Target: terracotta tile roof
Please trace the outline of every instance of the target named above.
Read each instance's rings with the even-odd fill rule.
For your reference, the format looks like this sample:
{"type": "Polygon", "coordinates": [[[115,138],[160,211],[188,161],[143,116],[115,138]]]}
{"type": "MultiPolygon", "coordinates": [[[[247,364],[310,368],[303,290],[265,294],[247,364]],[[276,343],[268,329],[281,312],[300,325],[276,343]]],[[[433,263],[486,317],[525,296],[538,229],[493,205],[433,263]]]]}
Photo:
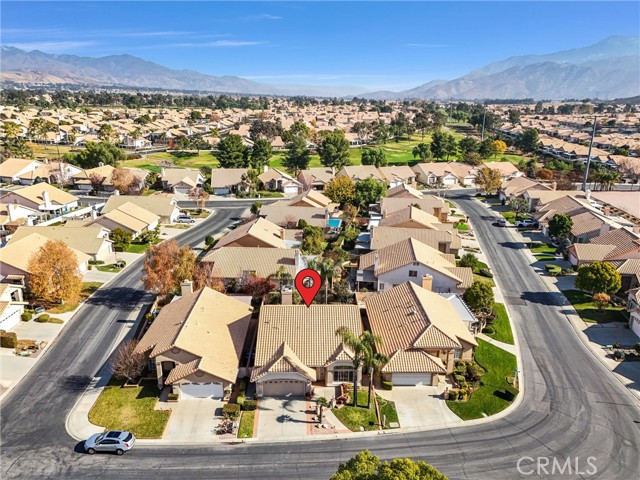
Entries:
{"type": "Polygon", "coordinates": [[[413,238],[437,250],[440,242],[450,244],[450,248],[457,249],[461,248],[461,239],[457,232],[438,230],[403,228],[378,226],[374,228],[371,233],[371,249],[376,250],[409,238],[413,238]]]}
{"type": "Polygon", "coordinates": [[[107,213],[118,208],[127,203],[133,204],[150,212],[160,217],[168,217],[172,215],[177,206],[172,194],[154,194],[156,195],[142,196],[118,195],[111,195],[107,201],[101,212],[103,214],[107,213]]]}
{"type": "MultiPolygon", "coordinates": [[[[234,383],[238,372],[238,363],[240,359],[252,309],[245,303],[206,287],[198,291],[183,297],[165,306],[137,345],[136,351],[148,354],[152,358],[174,348],[178,348],[198,357],[198,369],[222,379],[234,383]]],[[[179,372],[189,371],[186,366],[179,372]]]]}
{"type": "Polygon", "coordinates": [[[640,275],[640,259],[629,259],[624,261],[621,265],[616,268],[620,274],[636,275],[640,275]]]}
{"type": "Polygon", "coordinates": [[[293,279],[297,272],[295,261],[296,249],[276,248],[232,247],[224,247],[209,252],[201,261],[213,263],[211,273],[213,277],[228,278],[241,278],[249,271],[254,272],[258,278],[267,278],[277,272],[282,266],[293,279]]]}
{"type": "Polygon", "coordinates": [[[519,177],[515,177],[504,181],[501,186],[502,192],[507,196],[517,196],[529,190],[533,190],[552,191],[551,187],[525,177],[521,176],[519,177]]]}
{"type": "Polygon", "coordinates": [[[77,197],[49,184],[45,182],[14,190],[0,197],[0,201],[5,197],[11,195],[16,195],[26,199],[39,205],[44,205],[43,192],[47,192],[49,195],[50,202],[54,205],[62,206],[77,201],[77,197]]]}
{"type": "Polygon", "coordinates": [[[327,207],[332,204],[332,201],[322,193],[316,190],[308,190],[288,200],[288,203],[293,206],[299,206],[310,207],[323,208],[327,207]]]}
{"type": "Polygon", "coordinates": [[[588,261],[602,261],[617,247],[614,245],[607,245],[588,243],[575,243],[569,247],[579,261],[583,262],[588,261]]]}
{"type": "Polygon", "coordinates": [[[571,231],[572,234],[577,237],[595,232],[599,232],[601,228],[605,223],[599,216],[590,211],[586,211],[572,216],[570,217],[573,223],[571,231]]]}
{"type": "Polygon", "coordinates": [[[312,305],[308,308],[304,305],[262,305],[260,312],[257,339],[255,365],[259,366],[266,365],[283,343],[287,344],[307,367],[320,367],[326,364],[327,360],[334,354],[341,341],[334,332],[340,327],[348,327],[356,336],[363,332],[359,306],[355,305],[312,305]]]}
{"type": "Polygon", "coordinates": [[[326,227],[326,223],[325,208],[316,208],[310,207],[304,208],[286,205],[263,205],[260,210],[259,215],[264,218],[278,225],[287,225],[291,220],[296,221],[303,219],[310,225],[317,226],[322,228],[326,227]]]}
{"type": "Polygon", "coordinates": [[[425,212],[433,214],[435,208],[440,208],[443,213],[450,213],[450,206],[442,199],[431,195],[425,195],[421,198],[407,198],[400,197],[388,198],[386,197],[381,199],[380,204],[380,211],[390,213],[407,207],[416,204],[425,212]]]}
{"type": "Polygon", "coordinates": [[[130,202],[126,202],[119,207],[99,217],[93,222],[100,225],[105,218],[135,232],[138,232],[143,230],[159,220],[159,216],[149,211],[130,202]]]}
{"type": "Polygon", "coordinates": [[[340,343],[335,352],[329,357],[327,361],[324,365],[325,367],[337,361],[352,361],[355,357],[355,353],[343,343],[340,343]]]}
{"type": "Polygon", "coordinates": [[[500,175],[506,176],[515,174],[521,171],[512,163],[507,161],[497,161],[495,162],[485,162],[484,165],[492,169],[498,170],[502,174],[500,175]]]}
{"type": "Polygon", "coordinates": [[[313,168],[301,171],[297,179],[299,179],[308,185],[310,185],[315,182],[328,183],[335,178],[334,172],[331,168],[323,167],[313,168]]]}
{"type": "Polygon", "coordinates": [[[306,366],[289,346],[284,342],[274,354],[268,362],[261,366],[253,369],[251,377],[251,381],[256,381],[268,373],[278,373],[287,372],[298,373],[306,377],[312,381],[316,381],[316,374],[315,370],[306,366]]]}
{"type": "Polygon", "coordinates": [[[195,359],[195,360],[182,364],[177,364],[171,371],[167,377],[165,381],[166,384],[171,384],[197,372],[200,359],[195,359]]]}
{"type": "Polygon", "coordinates": [[[384,218],[379,222],[379,226],[386,226],[391,227],[409,222],[411,221],[421,225],[425,228],[432,229],[444,230],[443,225],[438,218],[423,210],[412,206],[410,206],[405,208],[386,214],[384,218]]]}
{"type": "Polygon", "coordinates": [[[377,168],[384,178],[388,183],[394,181],[406,181],[415,178],[416,175],[411,168],[407,165],[398,165],[396,166],[386,166],[377,168]]]}
{"type": "Polygon", "coordinates": [[[102,232],[107,231],[97,225],[95,226],[85,226],[81,228],[66,228],[62,226],[20,226],[13,234],[8,244],[14,243],[22,239],[31,234],[36,233],[53,240],[61,240],[70,247],[91,256],[95,255],[104,247],[105,243],[111,243],[108,237],[101,236],[102,232]]]}
{"type": "Polygon", "coordinates": [[[270,221],[263,218],[257,218],[257,219],[242,225],[233,230],[220,239],[213,248],[218,249],[228,245],[232,245],[244,237],[247,236],[255,238],[275,248],[286,248],[286,244],[282,236],[282,228],[270,221]]]}
{"type": "Polygon", "coordinates": [[[614,245],[616,248],[607,254],[607,258],[612,258],[627,252],[635,250],[640,250],[640,234],[634,233],[631,229],[625,228],[619,228],[621,229],[612,230],[602,235],[591,239],[591,244],[614,245]]]}
{"type": "Polygon", "coordinates": [[[476,346],[475,339],[451,304],[443,297],[433,292],[424,289],[412,283],[408,282],[384,292],[369,296],[364,300],[371,328],[374,333],[382,336],[383,343],[380,349],[383,354],[390,355],[400,349],[415,348],[444,348],[448,346],[459,347],[461,340],[476,346]]]}
{"type": "Polygon", "coordinates": [[[382,182],[384,179],[379,170],[375,166],[371,165],[359,165],[357,166],[346,166],[342,168],[338,173],[337,171],[336,177],[347,176],[353,180],[354,182],[364,180],[369,178],[373,178],[382,182]]]}
{"type": "Polygon", "coordinates": [[[386,197],[391,198],[397,197],[404,198],[412,197],[413,198],[419,199],[423,198],[423,194],[418,190],[410,186],[404,184],[400,184],[388,190],[386,197]]]}
{"type": "Polygon", "coordinates": [[[469,288],[472,284],[474,280],[473,273],[472,269],[468,267],[448,267],[448,269],[453,275],[461,280],[460,288],[465,288],[463,289],[469,288]]]}
{"type": "MultiPolygon", "coordinates": [[[[51,239],[38,233],[31,233],[17,241],[8,244],[0,250],[0,262],[11,266],[29,274],[28,265],[31,257],[35,254],[51,239]]],[[[90,258],[90,256],[80,251],[70,247],[75,255],[79,265],[86,263],[90,258]]]]}
{"type": "Polygon", "coordinates": [[[212,188],[230,188],[241,183],[243,176],[248,173],[248,168],[213,168],[211,175],[211,184],[212,188]]]}
{"type": "Polygon", "coordinates": [[[166,182],[169,187],[178,184],[182,182],[195,187],[201,179],[202,176],[198,170],[179,168],[165,168],[161,178],[162,182],[166,182]]]}
{"type": "Polygon", "coordinates": [[[403,373],[418,372],[444,374],[446,373],[446,369],[440,359],[420,350],[413,349],[409,350],[401,349],[392,355],[387,364],[383,367],[382,372],[387,373],[403,373]]]}

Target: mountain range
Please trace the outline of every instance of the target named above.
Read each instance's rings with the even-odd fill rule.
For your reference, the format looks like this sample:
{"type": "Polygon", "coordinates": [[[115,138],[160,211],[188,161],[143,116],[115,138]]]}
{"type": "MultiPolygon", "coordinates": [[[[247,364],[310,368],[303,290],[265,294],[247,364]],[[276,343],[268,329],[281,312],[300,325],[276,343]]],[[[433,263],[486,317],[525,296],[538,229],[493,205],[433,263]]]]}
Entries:
{"type": "Polygon", "coordinates": [[[190,70],[176,70],[130,55],[113,55],[100,58],[50,54],[39,51],[26,51],[10,46],[3,46],[0,51],[0,80],[20,84],[73,84],[91,86],[110,86],[134,88],[156,88],[220,93],[362,97],[376,99],[459,99],[463,100],[532,98],[536,99],[605,98],[632,97],[640,94],[640,36],[612,36],[590,46],[548,54],[516,56],[484,66],[454,80],[432,80],[420,86],[399,92],[387,91],[367,92],[361,87],[346,86],[275,85],[260,83],[236,76],[213,76],[190,70]]]}

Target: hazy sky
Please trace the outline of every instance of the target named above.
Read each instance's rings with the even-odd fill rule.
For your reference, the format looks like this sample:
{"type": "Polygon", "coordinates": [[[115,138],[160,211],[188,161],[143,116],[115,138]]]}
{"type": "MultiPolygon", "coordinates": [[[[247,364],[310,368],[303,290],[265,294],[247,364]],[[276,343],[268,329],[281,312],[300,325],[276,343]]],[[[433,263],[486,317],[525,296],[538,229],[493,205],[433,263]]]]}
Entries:
{"type": "Polygon", "coordinates": [[[237,75],[267,83],[356,85],[371,89],[399,89],[411,87],[435,79],[451,79],[491,62],[515,55],[546,53],[589,45],[611,35],[639,35],[640,6],[638,2],[389,2],[234,2],[14,2],[2,1],[1,43],[29,50],[38,49],[46,52],[96,56],[127,53],[174,68],[191,69],[214,75],[237,75]]]}

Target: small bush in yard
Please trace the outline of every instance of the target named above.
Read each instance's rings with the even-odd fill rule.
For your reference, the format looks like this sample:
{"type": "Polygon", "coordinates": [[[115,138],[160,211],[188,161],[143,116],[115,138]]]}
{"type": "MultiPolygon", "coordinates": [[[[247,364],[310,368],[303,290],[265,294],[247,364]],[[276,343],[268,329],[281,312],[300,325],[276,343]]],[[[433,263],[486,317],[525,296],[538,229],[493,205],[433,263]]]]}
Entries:
{"type": "Polygon", "coordinates": [[[32,318],[32,314],[29,312],[23,312],[21,315],[21,321],[22,321],[26,322],[31,320],[32,318]]]}
{"type": "Polygon", "coordinates": [[[237,396],[236,403],[241,406],[246,402],[246,398],[244,394],[243,395],[242,393],[237,396]]]}
{"type": "Polygon", "coordinates": [[[457,400],[458,396],[458,391],[454,390],[451,390],[449,393],[449,400],[457,400]]]}
{"type": "Polygon", "coordinates": [[[465,377],[462,375],[454,375],[455,382],[461,387],[466,386],[467,383],[465,377]]]}
{"type": "Polygon", "coordinates": [[[595,293],[592,298],[594,304],[596,305],[597,309],[601,311],[604,310],[609,303],[611,299],[609,295],[606,293],[595,293]]]}
{"type": "Polygon", "coordinates": [[[50,319],[50,315],[48,314],[41,314],[36,320],[37,322],[42,323],[47,323],[50,319]]]}
{"type": "Polygon", "coordinates": [[[167,396],[167,400],[170,401],[177,401],[179,397],[180,396],[176,393],[169,393],[167,396]]]}
{"type": "Polygon", "coordinates": [[[385,390],[392,390],[393,388],[393,383],[390,381],[382,381],[382,388],[385,390]]]}
{"type": "Polygon", "coordinates": [[[230,403],[223,405],[223,414],[225,414],[234,419],[238,417],[240,412],[240,405],[234,404],[228,404],[230,403]]]}
{"type": "Polygon", "coordinates": [[[18,344],[17,334],[14,332],[2,332],[0,335],[0,346],[3,348],[16,348],[18,344]]]}
{"type": "Polygon", "coordinates": [[[245,400],[242,406],[242,410],[247,411],[252,411],[256,410],[257,406],[257,401],[255,400],[245,400]]]}
{"type": "Polygon", "coordinates": [[[455,363],[454,368],[454,373],[457,374],[463,374],[465,373],[467,369],[466,362],[462,361],[459,361],[455,363]]]}
{"type": "Polygon", "coordinates": [[[489,335],[495,334],[495,330],[493,326],[486,326],[482,331],[482,333],[489,335]]]}
{"type": "Polygon", "coordinates": [[[485,373],[483,369],[478,364],[474,363],[469,363],[467,366],[466,377],[474,381],[479,381],[482,376],[485,373]]]}

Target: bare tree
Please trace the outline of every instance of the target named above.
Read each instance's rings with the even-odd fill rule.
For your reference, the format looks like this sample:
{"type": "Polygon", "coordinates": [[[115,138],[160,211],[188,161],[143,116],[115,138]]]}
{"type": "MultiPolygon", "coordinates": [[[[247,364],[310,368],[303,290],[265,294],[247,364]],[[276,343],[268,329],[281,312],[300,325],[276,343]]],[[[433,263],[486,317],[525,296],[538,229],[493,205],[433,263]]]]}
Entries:
{"type": "Polygon", "coordinates": [[[146,364],[146,357],[144,354],[135,352],[138,343],[137,340],[127,340],[118,347],[112,356],[110,363],[111,370],[115,377],[121,379],[125,379],[130,383],[140,376],[146,364]]]}

